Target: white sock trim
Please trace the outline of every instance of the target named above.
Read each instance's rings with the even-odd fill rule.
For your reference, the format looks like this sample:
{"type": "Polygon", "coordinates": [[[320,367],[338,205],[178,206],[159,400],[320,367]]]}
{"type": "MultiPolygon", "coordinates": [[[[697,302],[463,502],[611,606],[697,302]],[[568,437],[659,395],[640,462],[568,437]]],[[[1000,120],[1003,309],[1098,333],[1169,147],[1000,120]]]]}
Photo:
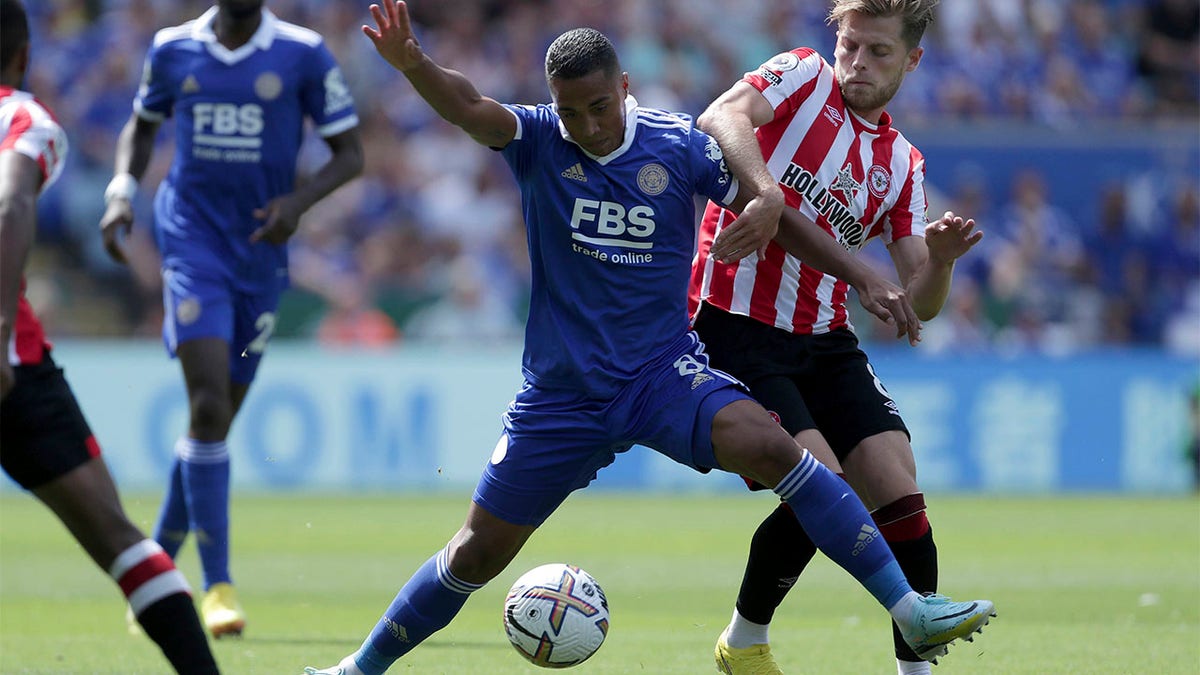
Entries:
{"type": "Polygon", "coordinates": [[[443,548],[436,556],[436,570],[438,580],[448,589],[452,591],[464,594],[469,594],[483,587],[484,584],[475,584],[463,581],[459,579],[449,570],[447,549],[443,548]]]}
{"type": "Polygon", "coordinates": [[[125,573],[144,560],[156,554],[164,551],[153,539],[144,539],[119,554],[108,570],[110,576],[118,582],[125,573]]]}
{"type": "Polygon", "coordinates": [[[730,623],[725,632],[725,641],[728,646],[738,649],[743,649],[758,645],[769,643],[769,624],[759,624],[745,619],[735,608],[730,623]]]}
{"type": "Polygon", "coordinates": [[[912,603],[920,599],[921,595],[915,591],[909,591],[896,602],[898,603],[887,609],[892,618],[902,625],[907,625],[911,622],[909,618],[912,610],[912,603]]]}
{"type": "Polygon", "coordinates": [[[213,464],[228,461],[228,450],[226,441],[203,442],[186,436],[177,440],[175,447],[175,453],[181,459],[187,462],[202,464],[213,464]]]}
{"type": "Polygon", "coordinates": [[[139,586],[135,591],[128,596],[129,603],[135,615],[140,615],[143,610],[163,598],[179,593],[189,593],[190,589],[183,574],[176,569],[160,574],[139,586]]]}
{"type": "Polygon", "coordinates": [[[932,663],[925,661],[911,662],[897,659],[897,675],[932,675],[932,663]]]}

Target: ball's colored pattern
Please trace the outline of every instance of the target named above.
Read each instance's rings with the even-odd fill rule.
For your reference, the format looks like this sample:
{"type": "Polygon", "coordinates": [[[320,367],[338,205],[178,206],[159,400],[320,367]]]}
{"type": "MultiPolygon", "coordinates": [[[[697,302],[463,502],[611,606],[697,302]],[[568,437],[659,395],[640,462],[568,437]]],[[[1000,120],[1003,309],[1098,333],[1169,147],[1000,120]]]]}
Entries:
{"type": "Polygon", "coordinates": [[[519,653],[535,665],[551,668],[565,668],[581,663],[597,651],[605,639],[609,625],[609,610],[604,592],[592,576],[578,567],[560,563],[539,566],[522,575],[511,588],[504,603],[504,626],[510,642],[519,653]]]}

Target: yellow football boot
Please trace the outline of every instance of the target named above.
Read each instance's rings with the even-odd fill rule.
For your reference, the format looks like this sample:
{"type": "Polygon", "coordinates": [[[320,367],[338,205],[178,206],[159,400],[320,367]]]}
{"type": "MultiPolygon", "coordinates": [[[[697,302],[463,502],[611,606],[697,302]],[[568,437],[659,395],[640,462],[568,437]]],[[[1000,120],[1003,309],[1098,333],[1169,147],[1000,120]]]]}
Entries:
{"type": "Polygon", "coordinates": [[[214,638],[220,638],[228,635],[240,636],[244,629],[246,621],[244,612],[238,601],[236,591],[230,583],[216,583],[208,590],[201,605],[201,613],[205,626],[214,638]]]}
{"type": "Polygon", "coordinates": [[[715,659],[717,667],[717,671],[726,675],[784,675],[782,671],[773,658],[768,644],[760,644],[745,648],[732,648],[727,643],[723,632],[715,647],[715,659]]]}

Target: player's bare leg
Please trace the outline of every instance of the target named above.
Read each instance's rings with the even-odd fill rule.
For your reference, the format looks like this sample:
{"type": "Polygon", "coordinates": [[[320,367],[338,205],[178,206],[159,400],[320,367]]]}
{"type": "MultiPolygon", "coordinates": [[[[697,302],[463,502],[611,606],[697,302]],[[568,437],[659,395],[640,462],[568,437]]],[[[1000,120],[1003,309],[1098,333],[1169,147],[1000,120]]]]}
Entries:
{"type": "Polygon", "coordinates": [[[125,594],[139,622],[179,673],[209,674],[218,672],[195,610],[187,583],[160,547],[137,529],[124,512],[115,485],[103,460],[95,457],[65,474],[34,489],[33,493],[55,513],[96,564],[111,575],[125,594]]]}

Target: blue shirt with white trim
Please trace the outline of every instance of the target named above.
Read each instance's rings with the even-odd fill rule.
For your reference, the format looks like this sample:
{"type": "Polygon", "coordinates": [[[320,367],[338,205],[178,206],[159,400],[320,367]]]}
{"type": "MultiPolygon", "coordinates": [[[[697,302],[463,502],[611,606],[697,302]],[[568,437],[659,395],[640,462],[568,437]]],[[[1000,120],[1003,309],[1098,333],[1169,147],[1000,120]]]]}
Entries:
{"type": "Polygon", "coordinates": [[[687,288],[696,240],[695,194],[726,204],[736,196],[738,184],[727,169],[716,141],[694,127],[691,116],[638,106],[632,95],[625,100],[625,136],[621,148],[597,158],[573,142],[552,105],[506,105],[518,120],[517,134],[502,151],[520,186],[532,268],[531,302],[526,330],[523,368],[526,379],[540,387],[581,389],[601,399],[612,395],[688,332],[687,288]]]}
{"type": "Polygon", "coordinates": [[[165,265],[193,273],[222,276],[246,293],[277,286],[286,279],[286,247],[262,242],[251,245],[247,237],[264,223],[252,214],[272,199],[292,191],[306,116],[312,120],[318,134],[328,138],[359,124],[351,95],[334,58],[317,32],[282,21],[265,9],[259,29],[246,44],[232,51],[219,44],[211,27],[217,11],[215,7],[193,21],[158,31],[146,58],[143,81],[133,105],[139,117],[156,122],[175,115],[175,155],[168,175],[159,187],[155,202],[155,234],[165,265]]]}

